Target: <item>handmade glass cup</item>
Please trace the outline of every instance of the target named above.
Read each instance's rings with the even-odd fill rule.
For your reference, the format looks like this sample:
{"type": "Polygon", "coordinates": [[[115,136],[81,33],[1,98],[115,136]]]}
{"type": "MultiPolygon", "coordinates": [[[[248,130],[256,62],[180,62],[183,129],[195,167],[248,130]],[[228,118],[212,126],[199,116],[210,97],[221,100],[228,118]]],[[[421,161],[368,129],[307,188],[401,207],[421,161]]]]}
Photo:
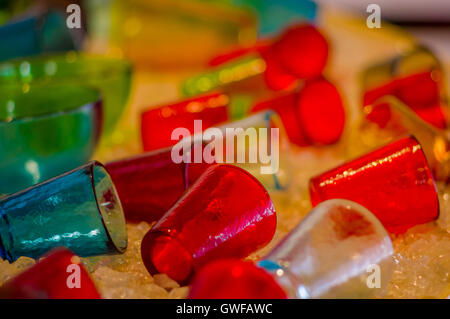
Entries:
{"type": "MultiPolygon", "coordinates": [[[[438,128],[443,129],[447,127],[447,114],[449,109],[447,102],[442,67],[436,56],[428,49],[422,46],[418,46],[407,52],[385,62],[367,68],[362,74],[363,98],[363,106],[372,104],[378,99],[387,95],[392,95],[408,106],[424,120],[438,128]]],[[[388,120],[385,113],[373,112],[369,119],[380,124],[388,120]]]]}
{"type": "Polygon", "coordinates": [[[223,164],[210,167],[197,181],[142,239],[141,254],[145,265],[150,274],[164,273],[173,279],[181,283],[186,283],[201,266],[210,261],[221,258],[242,258],[267,244],[273,237],[276,226],[276,216],[273,204],[266,190],[256,179],[245,171],[235,166],[223,164]]]}
{"type": "Polygon", "coordinates": [[[176,202],[182,195],[186,189],[194,183],[197,179],[211,164],[203,162],[204,163],[185,162],[175,163],[172,157],[172,147],[163,149],[124,159],[112,162],[106,163],[105,167],[110,175],[117,189],[124,211],[126,219],[133,222],[142,221],[152,222],[157,220],[165,214],[176,202]]]}
{"type": "Polygon", "coordinates": [[[123,253],[127,246],[127,238],[126,227],[121,204],[113,184],[106,170],[100,163],[93,161],[74,170],[14,194],[8,196],[0,200],[0,257],[11,262],[22,256],[37,258],[53,248],[60,246],[64,246],[70,249],[79,256],[86,256],[123,253]]]}
{"type": "Polygon", "coordinates": [[[351,201],[334,199],[322,203],[315,208],[270,252],[256,265],[241,261],[218,261],[205,266],[194,279],[190,291],[190,298],[298,298],[302,299],[317,298],[366,298],[380,296],[384,294],[392,272],[392,260],[393,248],[389,235],[376,217],[364,207],[351,201]]]}
{"type": "Polygon", "coordinates": [[[13,58],[31,56],[44,53],[66,51],[72,50],[76,49],[76,45],[70,29],[67,28],[65,17],[55,11],[52,11],[38,16],[34,16],[17,21],[5,24],[0,27],[0,39],[0,61],[7,60],[13,58]]]}
{"type": "Polygon", "coordinates": [[[30,86],[39,85],[46,85],[49,90],[56,90],[55,85],[65,84],[66,85],[81,85],[90,86],[99,90],[103,98],[104,104],[103,110],[104,126],[104,132],[111,132],[122,113],[126,105],[129,93],[131,82],[131,65],[127,61],[83,54],[81,53],[70,52],[62,54],[48,55],[29,58],[16,59],[7,61],[0,63],[0,87],[5,90],[9,88],[20,89],[26,89],[30,86]]]}
{"type": "Polygon", "coordinates": [[[0,298],[15,299],[99,299],[100,297],[95,285],[91,279],[88,273],[83,266],[79,257],[73,254],[70,250],[61,247],[54,249],[47,254],[36,264],[5,283],[0,288],[0,298]]]}
{"type": "Polygon", "coordinates": [[[389,232],[394,233],[401,233],[418,224],[426,223],[435,220],[439,214],[438,192],[432,174],[421,145],[414,137],[410,136],[396,141],[374,151],[321,174],[311,179],[309,188],[312,205],[315,206],[321,202],[329,199],[340,198],[351,200],[361,204],[375,214],[389,232]]]}
{"type": "Polygon", "coordinates": [[[13,193],[45,180],[56,176],[86,163],[92,155],[96,147],[100,137],[102,126],[102,100],[98,91],[89,87],[64,85],[56,85],[51,89],[45,86],[33,85],[26,88],[25,92],[20,88],[0,86],[0,175],[4,181],[0,185],[0,194],[6,194],[13,193]]]}

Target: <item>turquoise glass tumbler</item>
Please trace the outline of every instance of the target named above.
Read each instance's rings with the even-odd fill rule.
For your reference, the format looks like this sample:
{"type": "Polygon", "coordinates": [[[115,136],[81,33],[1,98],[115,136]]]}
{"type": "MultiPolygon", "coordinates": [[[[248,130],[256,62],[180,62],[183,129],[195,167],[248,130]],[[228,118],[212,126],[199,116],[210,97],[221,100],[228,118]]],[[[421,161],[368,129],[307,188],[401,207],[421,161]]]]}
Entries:
{"type": "Polygon", "coordinates": [[[2,199],[0,203],[0,257],[11,262],[22,256],[38,258],[53,248],[61,246],[67,247],[79,256],[86,256],[123,253],[127,246],[127,237],[125,221],[121,204],[114,186],[108,174],[102,164],[94,161],[81,167],[2,199]]]}
{"type": "Polygon", "coordinates": [[[11,194],[85,164],[89,161],[99,141],[102,125],[102,100],[98,91],[87,87],[58,85],[50,88],[46,86],[34,86],[26,88],[26,92],[21,88],[0,86],[0,175],[2,179],[0,186],[0,194],[11,194]]]}
{"type": "Polygon", "coordinates": [[[7,60],[13,58],[31,56],[44,53],[68,51],[76,49],[75,41],[69,29],[66,25],[65,17],[61,14],[55,11],[51,11],[45,14],[29,17],[21,20],[8,23],[0,27],[0,60],[7,60]]]}
{"type": "Polygon", "coordinates": [[[103,128],[104,132],[111,132],[126,106],[131,85],[132,66],[127,60],[107,58],[99,56],[77,53],[72,51],[62,54],[56,54],[10,60],[0,63],[0,88],[5,87],[15,87],[21,89],[25,86],[46,85],[50,91],[54,85],[79,85],[89,86],[98,89],[101,93],[104,102],[103,109],[104,126],[103,128]]]}

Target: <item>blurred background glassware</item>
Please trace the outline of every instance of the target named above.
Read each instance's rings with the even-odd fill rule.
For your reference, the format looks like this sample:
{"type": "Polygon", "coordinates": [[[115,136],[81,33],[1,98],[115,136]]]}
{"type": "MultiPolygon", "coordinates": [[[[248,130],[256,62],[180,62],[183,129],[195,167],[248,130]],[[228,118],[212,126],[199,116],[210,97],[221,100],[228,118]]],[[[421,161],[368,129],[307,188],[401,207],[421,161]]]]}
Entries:
{"type": "Polygon", "coordinates": [[[238,44],[254,42],[256,38],[256,25],[255,18],[247,10],[230,6],[218,1],[207,1],[195,0],[189,1],[167,0],[117,0],[111,1],[97,0],[86,1],[88,12],[88,22],[90,34],[98,46],[91,49],[106,51],[123,56],[133,61],[137,67],[168,68],[172,69],[197,67],[205,65],[208,60],[225,49],[238,44]]]}
{"type": "Polygon", "coordinates": [[[389,143],[407,134],[411,134],[415,136],[422,146],[433,175],[436,181],[448,183],[450,176],[450,137],[448,129],[446,130],[437,128],[424,120],[410,108],[394,96],[387,95],[377,100],[372,104],[365,106],[362,114],[355,125],[355,130],[352,130],[348,150],[351,157],[357,156],[364,152],[389,143]],[[383,121],[372,121],[368,119],[374,114],[379,118],[383,118],[383,121]]]}
{"type": "Polygon", "coordinates": [[[79,45],[73,36],[71,30],[67,28],[65,16],[56,11],[49,11],[48,13],[22,18],[17,21],[8,22],[0,27],[0,61],[21,57],[27,57],[46,53],[68,51],[77,49],[79,45]]]}
{"type": "Polygon", "coordinates": [[[127,236],[125,220],[120,201],[112,181],[102,164],[93,161],[85,165],[39,184],[3,198],[0,201],[0,257],[12,262],[22,256],[38,258],[51,249],[61,246],[67,247],[79,256],[87,256],[123,253],[127,246],[127,236]]]}
{"type": "Polygon", "coordinates": [[[439,215],[439,205],[437,189],[432,173],[421,145],[414,136],[407,136],[345,163],[311,178],[309,187],[311,204],[315,206],[326,200],[337,198],[352,200],[369,209],[381,222],[390,233],[399,234],[406,232],[411,227],[436,220],[439,215]]]}
{"type": "Polygon", "coordinates": [[[6,194],[13,193],[63,173],[84,164],[90,159],[98,144],[102,129],[102,97],[97,90],[89,87],[69,85],[33,85],[24,87],[27,91],[15,86],[0,86],[0,160],[0,173],[3,181],[0,185],[0,194],[6,194]]]}
{"type": "Polygon", "coordinates": [[[269,0],[223,0],[234,5],[241,6],[250,10],[255,14],[258,19],[259,29],[259,35],[269,35],[277,32],[284,28],[287,25],[293,24],[303,20],[314,20],[317,14],[317,5],[314,1],[308,0],[281,0],[277,1],[269,0]]]}
{"type": "Polygon", "coordinates": [[[25,89],[29,86],[38,85],[48,85],[59,84],[92,86],[100,91],[103,99],[103,133],[111,133],[127,104],[131,84],[132,68],[130,63],[126,60],[109,58],[99,56],[77,53],[72,51],[62,54],[54,54],[28,58],[14,59],[0,63],[0,89],[14,87],[18,89],[25,89]]]}
{"type": "Polygon", "coordinates": [[[157,222],[143,238],[141,246],[141,255],[145,266],[151,274],[164,273],[174,280],[183,283],[187,283],[193,274],[203,265],[213,260],[224,258],[242,258],[246,256],[269,243],[273,237],[276,227],[276,215],[274,207],[269,195],[262,185],[251,175],[242,169],[232,165],[223,164],[210,167],[200,177],[166,214],[157,222]]]}
{"type": "MultiPolygon", "coordinates": [[[[277,113],[269,110],[252,114],[245,118],[239,120],[220,123],[201,132],[197,132],[180,140],[172,149],[177,154],[182,152],[192,162],[196,160],[202,163],[225,163],[235,165],[245,170],[261,182],[268,191],[283,191],[288,189],[291,183],[291,163],[292,157],[289,140],[282,122],[277,113]],[[213,159],[208,159],[210,154],[213,159]]],[[[199,165],[199,163],[192,164],[199,165]]]]}
{"type": "Polygon", "coordinates": [[[193,134],[199,132],[194,132],[194,120],[201,120],[203,130],[222,122],[230,120],[230,113],[228,106],[231,98],[227,95],[219,92],[210,94],[198,96],[191,99],[187,99],[174,103],[165,104],[161,106],[156,106],[142,112],[141,117],[141,134],[144,151],[151,151],[174,145],[178,141],[172,139],[172,132],[177,128],[186,128],[193,134]]]}
{"type": "MultiPolygon", "coordinates": [[[[371,104],[376,100],[386,95],[393,95],[417,113],[421,118],[440,129],[445,129],[447,125],[447,120],[449,109],[446,93],[443,70],[441,63],[431,50],[423,46],[416,46],[413,49],[382,63],[370,67],[363,71],[362,78],[363,106],[371,104]]],[[[381,115],[373,111],[369,120],[381,122],[385,120],[381,115]]]]}
{"type": "Polygon", "coordinates": [[[95,286],[88,273],[81,263],[81,259],[66,248],[61,247],[54,249],[44,256],[44,258],[28,269],[4,283],[0,288],[0,298],[15,299],[99,299],[100,295],[95,286]]]}
{"type": "Polygon", "coordinates": [[[256,264],[239,260],[219,260],[209,263],[197,273],[190,288],[190,298],[204,298],[221,299],[232,298],[244,299],[299,298],[303,299],[316,298],[359,298],[380,297],[385,293],[393,269],[392,264],[393,247],[388,233],[372,213],[358,204],[347,200],[333,199],[322,203],[315,208],[274,248],[256,264]]]}

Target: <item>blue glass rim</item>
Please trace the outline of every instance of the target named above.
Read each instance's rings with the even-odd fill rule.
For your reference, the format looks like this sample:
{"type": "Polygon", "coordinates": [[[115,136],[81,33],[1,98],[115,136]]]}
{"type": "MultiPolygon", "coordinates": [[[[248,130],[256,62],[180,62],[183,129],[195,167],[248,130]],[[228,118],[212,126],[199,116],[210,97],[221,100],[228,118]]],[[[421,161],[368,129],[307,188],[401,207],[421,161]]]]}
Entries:
{"type": "MultiPolygon", "coordinates": [[[[50,86],[41,86],[36,90],[43,91],[61,88],[75,89],[74,93],[79,93],[83,91],[88,93],[93,96],[90,98],[85,98],[86,102],[74,103],[70,106],[67,105],[67,98],[71,98],[69,93],[56,98],[61,101],[59,106],[44,112],[34,111],[34,109],[29,112],[23,112],[23,114],[16,114],[6,111],[4,115],[0,110],[0,124],[5,123],[15,123],[23,121],[38,120],[46,118],[68,115],[85,111],[91,109],[97,109],[97,111],[102,111],[103,105],[103,98],[100,90],[89,86],[62,86],[54,85],[50,86]]],[[[30,93],[19,93],[17,92],[13,93],[14,96],[18,94],[30,94],[31,98],[36,89],[34,87],[30,93]]],[[[14,104],[14,97],[9,100],[14,104]]],[[[7,106],[0,105],[2,108],[7,106]]],[[[2,90],[0,86],[0,95],[2,90]]]]}
{"type": "MultiPolygon", "coordinates": [[[[118,253],[124,253],[127,248],[128,242],[127,238],[126,225],[122,206],[117,191],[109,174],[103,164],[95,160],[93,160],[84,165],[42,182],[34,185],[15,193],[0,197],[0,200],[4,200],[11,196],[19,196],[23,193],[27,192],[31,189],[38,187],[43,184],[46,184],[65,176],[69,175],[76,171],[83,170],[87,168],[89,169],[89,176],[91,183],[91,189],[96,202],[97,211],[100,217],[108,242],[108,246],[113,249],[118,253]],[[95,170],[98,166],[105,174],[109,180],[109,184],[113,190],[115,199],[120,209],[122,217],[121,221],[123,224],[119,226],[123,227],[121,233],[126,237],[118,239],[111,234],[111,230],[108,226],[106,219],[107,218],[103,213],[97,194],[96,187],[94,180],[95,170]],[[119,242],[124,242],[126,245],[120,245],[119,242]]],[[[11,262],[15,260],[10,257],[5,249],[0,236],[0,257],[4,260],[11,262]]]]}

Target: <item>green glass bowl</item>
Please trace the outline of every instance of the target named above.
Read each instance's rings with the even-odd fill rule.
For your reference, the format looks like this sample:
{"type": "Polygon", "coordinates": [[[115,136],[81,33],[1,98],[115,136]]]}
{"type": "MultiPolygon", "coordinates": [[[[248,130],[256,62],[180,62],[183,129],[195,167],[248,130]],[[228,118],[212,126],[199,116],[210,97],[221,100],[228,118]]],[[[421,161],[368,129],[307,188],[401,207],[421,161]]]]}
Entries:
{"type": "Polygon", "coordinates": [[[98,143],[102,128],[102,103],[99,91],[93,88],[82,86],[56,85],[51,87],[45,86],[31,86],[26,88],[25,92],[21,89],[0,87],[0,174],[1,178],[0,187],[0,194],[7,194],[15,192],[58,175],[86,163],[92,155],[98,143]]]}
{"type": "Polygon", "coordinates": [[[10,60],[0,63],[0,88],[25,88],[29,85],[53,85],[57,84],[76,85],[84,85],[91,86],[98,89],[101,93],[104,101],[103,112],[104,124],[103,128],[105,133],[111,132],[124,110],[127,102],[131,85],[132,66],[128,61],[119,59],[114,59],[74,52],[72,51],[62,54],[56,54],[27,58],[23,58],[10,60]]]}

